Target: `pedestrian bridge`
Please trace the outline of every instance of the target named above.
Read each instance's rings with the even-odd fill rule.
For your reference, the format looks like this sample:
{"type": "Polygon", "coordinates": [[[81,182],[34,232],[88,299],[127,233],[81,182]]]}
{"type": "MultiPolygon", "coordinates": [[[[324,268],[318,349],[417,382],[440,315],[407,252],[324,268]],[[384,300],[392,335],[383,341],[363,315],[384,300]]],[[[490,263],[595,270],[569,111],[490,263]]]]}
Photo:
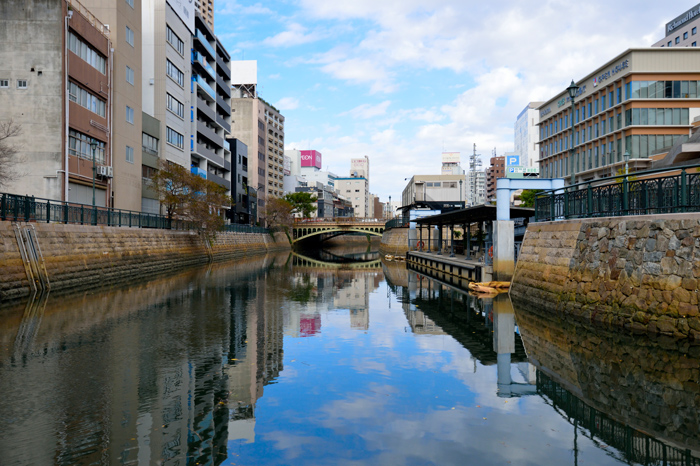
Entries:
{"type": "Polygon", "coordinates": [[[310,218],[308,219],[296,219],[292,228],[293,232],[292,241],[294,243],[315,236],[324,235],[324,239],[340,235],[351,233],[356,233],[367,234],[381,237],[384,231],[386,219],[360,218],[310,218]]]}

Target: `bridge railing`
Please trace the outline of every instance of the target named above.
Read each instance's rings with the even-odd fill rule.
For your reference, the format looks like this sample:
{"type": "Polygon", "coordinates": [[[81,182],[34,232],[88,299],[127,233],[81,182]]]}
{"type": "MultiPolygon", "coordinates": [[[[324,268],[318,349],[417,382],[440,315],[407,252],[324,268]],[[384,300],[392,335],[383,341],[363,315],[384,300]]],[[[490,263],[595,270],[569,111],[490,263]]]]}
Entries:
{"type": "Polygon", "coordinates": [[[383,224],[387,220],[384,218],[368,218],[346,217],[334,217],[330,218],[294,218],[294,226],[301,224],[321,224],[325,223],[344,224],[371,223],[379,223],[383,224]]]}
{"type": "Polygon", "coordinates": [[[561,219],[635,215],[648,215],[668,213],[700,212],[700,164],[636,172],[604,180],[594,180],[573,185],[557,190],[545,192],[537,197],[535,203],[535,221],[540,222],[561,219]]]}

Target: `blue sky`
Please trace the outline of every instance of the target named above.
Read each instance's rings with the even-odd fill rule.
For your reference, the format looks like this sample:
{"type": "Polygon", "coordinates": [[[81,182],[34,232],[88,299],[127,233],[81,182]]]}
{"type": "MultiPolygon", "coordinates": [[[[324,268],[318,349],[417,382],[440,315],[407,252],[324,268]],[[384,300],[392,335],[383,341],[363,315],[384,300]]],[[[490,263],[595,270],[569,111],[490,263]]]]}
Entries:
{"type": "Polygon", "coordinates": [[[370,158],[370,190],[386,202],[388,196],[399,200],[406,178],[418,174],[439,174],[442,150],[461,152],[463,168],[474,143],[486,166],[494,147],[499,155],[513,149],[513,127],[516,117],[530,101],[546,100],[628,48],[649,46],[664,36],[664,24],[696,4],[696,0],[669,2],[620,0],[616,1],[590,0],[586,2],[515,0],[476,2],[468,0],[338,0],[283,0],[260,3],[242,0],[215,0],[215,30],[235,60],[258,60],[258,94],[281,110],[285,118],[285,149],[314,149],[323,153],[323,167],[341,176],[348,176],[351,158],[366,155],[370,158]]]}

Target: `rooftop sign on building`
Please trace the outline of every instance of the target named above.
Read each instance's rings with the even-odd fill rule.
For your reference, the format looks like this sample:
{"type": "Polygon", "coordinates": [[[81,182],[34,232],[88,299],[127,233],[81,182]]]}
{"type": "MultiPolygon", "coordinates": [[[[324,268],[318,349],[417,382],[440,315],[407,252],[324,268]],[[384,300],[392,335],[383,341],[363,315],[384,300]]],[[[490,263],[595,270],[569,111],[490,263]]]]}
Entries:
{"type": "Polygon", "coordinates": [[[300,167],[314,167],[320,169],[322,168],[322,155],[320,152],[313,150],[300,150],[300,167]]]}
{"type": "Polygon", "coordinates": [[[442,155],[442,162],[443,164],[448,163],[460,163],[460,152],[443,152],[442,155]]]}
{"type": "Polygon", "coordinates": [[[192,34],[195,34],[195,9],[194,0],[167,0],[167,2],[182,21],[187,27],[192,34]]]}
{"type": "Polygon", "coordinates": [[[666,24],[666,36],[672,34],[677,28],[682,26],[686,23],[692,20],[697,18],[700,14],[700,3],[692,8],[683,13],[673,20],[666,24]]]}

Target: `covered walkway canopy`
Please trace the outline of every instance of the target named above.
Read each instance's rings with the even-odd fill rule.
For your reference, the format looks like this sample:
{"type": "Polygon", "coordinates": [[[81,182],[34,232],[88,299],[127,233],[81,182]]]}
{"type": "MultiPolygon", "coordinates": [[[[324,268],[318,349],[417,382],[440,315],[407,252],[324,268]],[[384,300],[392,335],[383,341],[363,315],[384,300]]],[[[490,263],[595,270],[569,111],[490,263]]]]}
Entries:
{"type": "MultiPolygon", "coordinates": [[[[497,205],[479,205],[448,212],[415,220],[416,223],[422,226],[449,226],[476,223],[487,221],[495,221],[497,218],[497,205]]],[[[510,212],[510,218],[528,218],[534,216],[535,212],[534,208],[515,207],[511,205],[510,212]]]]}
{"type": "MultiPolygon", "coordinates": [[[[488,250],[491,242],[492,222],[497,221],[497,205],[479,205],[413,220],[418,226],[419,236],[416,240],[417,249],[422,252],[425,245],[423,241],[423,228],[427,227],[428,238],[428,252],[432,251],[431,232],[431,227],[438,226],[437,236],[438,246],[438,255],[443,247],[447,248],[448,244],[443,244],[442,235],[443,228],[449,228],[449,243],[450,256],[454,256],[455,247],[454,234],[455,225],[462,226],[465,232],[465,259],[472,260],[472,238],[468,233],[472,224],[477,224],[479,229],[477,244],[478,246],[476,260],[483,253],[485,245],[488,250]],[[486,226],[486,241],[490,244],[484,244],[482,234],[484,226],[486,226]]],[[[527,220],[535,214],[535,208],[510,207],[510,218],[522,218],[526,219],[520,227],[522,230],[521,237],[524,233],[527,220]]],[[[411,245],[409,237],[409,251],[411,245]]]]}

